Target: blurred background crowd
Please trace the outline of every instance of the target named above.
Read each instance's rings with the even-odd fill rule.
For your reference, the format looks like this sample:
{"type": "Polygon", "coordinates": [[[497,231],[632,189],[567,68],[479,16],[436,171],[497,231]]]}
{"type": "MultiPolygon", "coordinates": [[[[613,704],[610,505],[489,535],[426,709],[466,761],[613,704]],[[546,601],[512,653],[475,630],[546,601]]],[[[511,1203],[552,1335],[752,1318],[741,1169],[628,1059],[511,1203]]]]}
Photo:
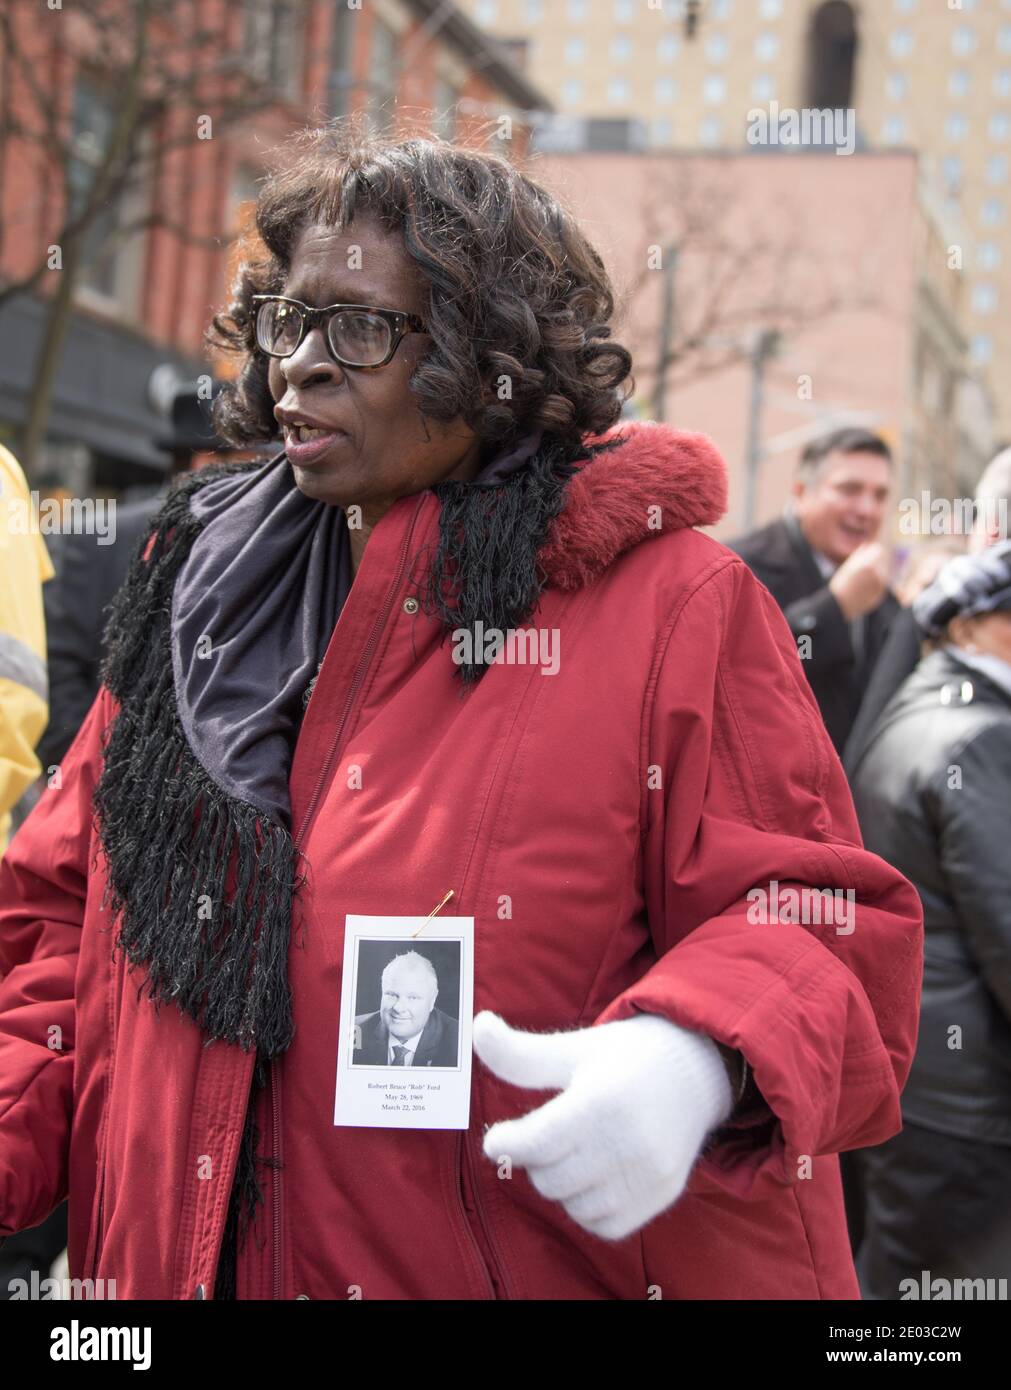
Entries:
{"type": "MultiPolygon", "coordinates": [[[[918,887],[927,930],[921,1040],[903,1100],[904,1130],[887,1144],[842,1158],[848,1218],[864,1296],[895,1300],[903,1277],[1011,1278],[1011,560],[1007,516],[1011,500],[1011,260],[1007,246],[1011,144],[1011,0],[455,0],[86,0],[69,8],[1,0],[0,30],[0,506],[116,500],[115,541],[81,527],[0,528],[0,849],[54,773],[97,691],[105,612],[149,518],[179,473],[236,454],[213,435],[209,405],[234,366],[205,346],[204,333],[242,259],[255,249],[250,213],[270,149],[299,127],[349,115],[392,137],[413,132],[496,149],[554,190],[577,213],[612,274],[620,307],[615,332],[633,353],[637,388],[625,412],[710,434],[731,469],[731,511],[715,532],[752,566],[783,609],[830,736],[849,774],[864,840],[918,887]]],[[[10,1278],[50,1267],[65,1243],[61,1212],[0,1251],[0,1299],[10,1278]]]]}

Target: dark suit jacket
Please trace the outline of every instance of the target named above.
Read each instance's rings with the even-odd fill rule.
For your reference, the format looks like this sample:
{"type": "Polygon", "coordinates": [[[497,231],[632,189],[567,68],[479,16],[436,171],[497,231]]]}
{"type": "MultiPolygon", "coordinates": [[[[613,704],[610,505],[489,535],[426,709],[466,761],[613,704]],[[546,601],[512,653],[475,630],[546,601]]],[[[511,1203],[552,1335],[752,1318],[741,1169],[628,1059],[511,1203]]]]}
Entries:
{"type": "Polygon", "coordinates": [[[730,545],[775,597],[796,639],[808,635],[811,639],[811,656],[802,662],[830,737],[840,757],[855,720],[875,662],[900,605],[889,592],[878,608],[864,616],[864,647],[859,663],[855,654],[850,627],[818,567],[813,554],[796,525],[780,519],[730,545]]]}
{"type": "MultiPolygon", "coordinates": [[[[421,1036],[412,1063],[412,1067],[441,1066],[456,1066],[458,1062],[458,1022],[436,1008],[432,1010],[421,1036]]],[[[353,1064],[388,1065],[389,1034],[379,1012],[356,1016],[355,1024],[361,1031],[361,1046],[353,1050],[353,1064]]]]}
{"type": "Polygon", "coordinates": [[[49,723],[36,749],[43,768],[60,763],[97,695],[108,606],[124,581],[135,549],[147,534],[150,521],[164,500],[164,492],[116,507],[116,540],[110,545],[98,545],[95,535],[67,533],[53,538],[50,549],[56,574],[43,588],[49,685],[49,723]]]}
{"type": "Polygon", "coordinates": [[[894,695],[917,667],[921,659],[922,639],[910,609],[902,608],[895,617],[873,670],[856,720],[850,733],[845,750],[844,765],[849,774],[854,771],[870,741],[878,721],[894,695]]]}

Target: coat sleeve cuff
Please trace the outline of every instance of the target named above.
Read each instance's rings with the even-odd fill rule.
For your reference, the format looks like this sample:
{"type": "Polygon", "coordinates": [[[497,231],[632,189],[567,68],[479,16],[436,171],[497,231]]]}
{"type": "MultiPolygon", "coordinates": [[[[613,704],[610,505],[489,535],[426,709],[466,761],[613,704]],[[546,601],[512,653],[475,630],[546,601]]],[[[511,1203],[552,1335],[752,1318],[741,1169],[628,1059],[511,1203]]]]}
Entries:
{"type": "Polygon", "coordinates": [[[795,1181],[806,1158],[881,1141],[897,1131],[901,1123],[894,1072],[867,1000],[852,972],[802,929],[780,925],[760,949],[753,930],[746,941],[752,957],[744,972],[715,968],[714,947],[725,959],[746,944],[733,938],[734,923],[716,918],[694,932],[602,1011],[597,1025],[650,1011],[740,1051],[749,1063],[752,1082],[730,1120],[711,1134],[687,1184],[688,1193],[763,1197],[795,1181]],[[812,1009],[823,1022],[816,1034],[811,1028],[812,1009]],[[748,984],[735,998],[735,979],[748,984]]]}

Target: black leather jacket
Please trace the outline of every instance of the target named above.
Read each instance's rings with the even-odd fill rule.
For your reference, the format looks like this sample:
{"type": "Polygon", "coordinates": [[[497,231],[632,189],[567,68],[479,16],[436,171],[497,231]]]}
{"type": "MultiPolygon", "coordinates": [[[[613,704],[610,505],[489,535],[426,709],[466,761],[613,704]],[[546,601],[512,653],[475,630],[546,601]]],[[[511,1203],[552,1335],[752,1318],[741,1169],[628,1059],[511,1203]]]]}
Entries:
{"type": "Polygon", "coordinates": [[[931,1130],[1011,1146],[1011,695],[979,672],[940,650],[925,658],[889,702],[852,773],[854,797],[866,845],[910,879],[920,893],[925,915],[925,954],[921,1020],[916,1054],[902,1099],[904,1118],[931,1130]]]}

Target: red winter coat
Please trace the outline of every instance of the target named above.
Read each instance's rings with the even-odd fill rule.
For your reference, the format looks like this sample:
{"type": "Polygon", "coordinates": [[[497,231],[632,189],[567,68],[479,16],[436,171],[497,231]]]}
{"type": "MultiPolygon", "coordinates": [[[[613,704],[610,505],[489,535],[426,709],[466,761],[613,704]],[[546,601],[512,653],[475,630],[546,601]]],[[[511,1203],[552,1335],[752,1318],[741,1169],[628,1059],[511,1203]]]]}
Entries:
{"type": "MultiPolygon", "coordinates": [[[[843,1213],[837,1152],[884,1141],[900,1128],[899,1094],[915,1049],[922,923],[917,894],[899,874],[862,848],[847,787],[778,607],[737,556],[691,527],[717,519],[726,496],[723,465],[706,440],[658,426],[628,424],[623,446],[597,456],[569,485],[569,502],[541,556],[550,584],[532,624],[560,630],[560,670],[550,677],[531,665],[498,665],[462,700],[448,642],[414,602],[423,548],[435,539],[439,502],[431,490],[399,500],[376,526],[335,631],[299,737],[290,779],[294,829],[311,869],[294,917],[289,970],[296,1037],[256,1100],[261,1133],[282,1166],[267,1177],[265,1210],[237,1265],[239,1298],[629,1298],[789,1298],[858,1297],[843,1213]],[[475,1061],[470,1132],[334,1128],[332,1118],[345,914],[427,915],[452,888],[450,912],[475,916],[475,1009],[493,1009],[518,1029],[554,1030],[655,1012],[744,1052],[769,1111],[766,1122],[729,1133],[697,1162],[684,1197],[635,1236],[612,1244],[585,1233],[517,1171],[506,1181],[480,1151],[484,1126],[528,1111],[548,1097],[504,1084],[475,1061]],[[856,928],[749,923],[747,891],[770,881],[856,890],[856,928]]],[[[169,1006],[157,1012],[112,948],[115,924],[100,908],[105,873],[89,809],[114,701],[103,690],[63,764],[63,788],[45,793],[0,868],[0,1233],[38,1224],[69,1191],[71,1274],[116,1280],[119,1298],[211,1298],[254,1057],[234,1045],[205,1042],[194,1022],[169,1006]]]]}

